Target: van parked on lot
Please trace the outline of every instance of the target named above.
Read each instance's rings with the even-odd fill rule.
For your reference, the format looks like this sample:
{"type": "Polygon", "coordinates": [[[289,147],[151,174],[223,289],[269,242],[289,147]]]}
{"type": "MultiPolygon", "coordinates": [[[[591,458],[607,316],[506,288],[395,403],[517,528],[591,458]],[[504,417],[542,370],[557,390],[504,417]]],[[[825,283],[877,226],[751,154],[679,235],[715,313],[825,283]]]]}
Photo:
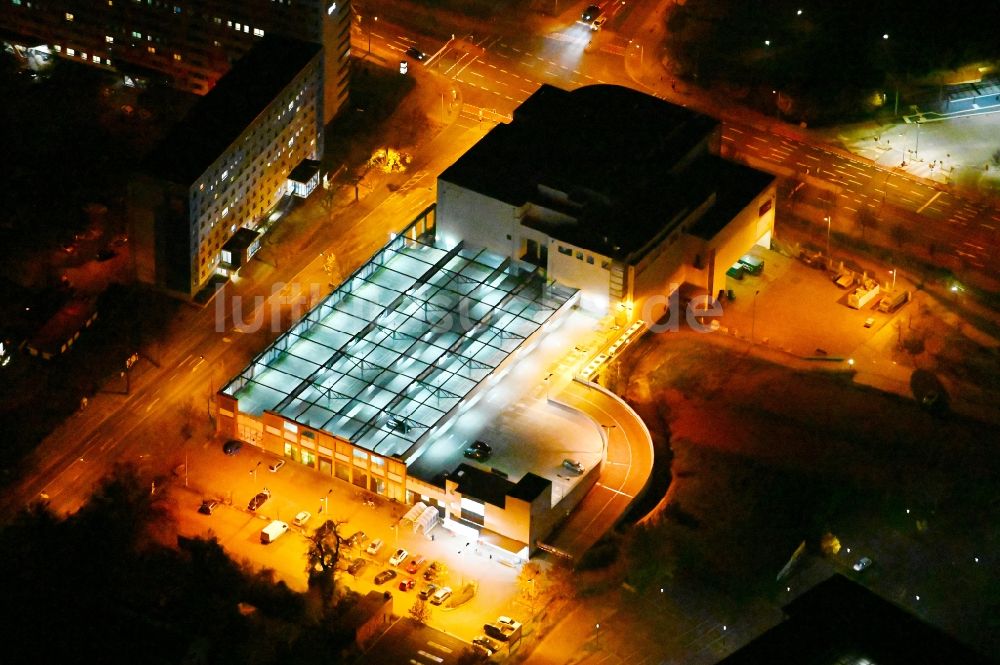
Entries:
{"type": "Polygon", "coordinates": [[[279,520],[274,520],[262,529],[260,535],[260,540],[262,544],[268,544],[273,542],[279,538],[290,529],[288,524],[279,520]]]}

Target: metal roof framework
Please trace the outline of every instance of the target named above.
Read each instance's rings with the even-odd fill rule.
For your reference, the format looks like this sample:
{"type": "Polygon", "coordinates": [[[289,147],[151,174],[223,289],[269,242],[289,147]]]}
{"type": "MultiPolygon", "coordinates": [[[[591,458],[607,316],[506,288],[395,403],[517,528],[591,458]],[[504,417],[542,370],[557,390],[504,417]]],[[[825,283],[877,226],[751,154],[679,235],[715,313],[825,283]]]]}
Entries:
{"type": "Polygon", "coordinates": [[[270,410],[298,424],[324,430],[383,456],[402,456],[575,294],[573,289],[547,283],[539,271],[485,250],[465,248],[461,243],[449,249],[398,236],[263,352],[223,390],[238,400],[240,412],[258,415],[270,410]]]}

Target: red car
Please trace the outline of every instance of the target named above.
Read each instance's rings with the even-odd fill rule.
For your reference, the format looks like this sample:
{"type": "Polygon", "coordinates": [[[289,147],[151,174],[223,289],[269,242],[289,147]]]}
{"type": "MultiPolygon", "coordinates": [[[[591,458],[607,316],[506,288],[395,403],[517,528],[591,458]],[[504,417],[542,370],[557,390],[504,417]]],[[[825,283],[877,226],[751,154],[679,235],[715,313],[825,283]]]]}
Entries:
{"type": "Polygon", "coordinates": [[[412,575],[416,574],[419,568],[423,563],[425,561],[424,557],[420,555],[415,555],[417,556],[412,557],[406,567],[406,570],[408,574],[412,575]]]}
{"type": "Polygon", "coordinates": [[[407,591],[413,589],[415,585],[414,579],[410,578],[405,579],[401,580],[398,586],[401,591],[407,591]]]}

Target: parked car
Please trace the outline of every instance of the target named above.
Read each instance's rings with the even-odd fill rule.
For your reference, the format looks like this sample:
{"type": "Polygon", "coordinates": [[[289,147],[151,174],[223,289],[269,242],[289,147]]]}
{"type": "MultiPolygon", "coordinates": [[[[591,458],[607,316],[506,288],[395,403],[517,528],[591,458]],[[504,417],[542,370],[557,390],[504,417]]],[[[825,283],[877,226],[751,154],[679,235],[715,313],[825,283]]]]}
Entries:
{"type": "Polygon", "coordinates": [[[370,542],[366,550],[369,555],[376,555],[382,547],[384,543],[382,539],[375,539],[370,542]]]}
{"type": "Polygon", "coordinates": [[[867,557],[861,557],[853,566],[853,571],[860,572],[866,570],[872,564],[872,560],[867,557]]]}
{"type": "Polygon", "coordinates": [[[347,572],[353,576],[357,576],[363,569],[367,564],[367,560],[363,558],[358,557],[347,567],[347,572]]]}
{"type": "Polygon", "coordinates": [[[582,463],[577,460],[567,458],[562,461],[562,467],[577,474],[582,474],[584,471],[584,467],[582,463]]]}
{"type": "Polygon", "coordinates": [[[242,446],[242,442],[238,440],[227,440],[223,445],[222,451],[223,449],[224,454],[231,456],[237,454],[241,450],[242,446]]]}
{"type": "Polygon", "coordinates": [[[412,578],[407,578],[400,581],[398,587],[402,591],[409,591],[415,587],[415,580],[412,578]]]}
{"type": "Polygon", "coordinates": [[[431,583],[427,583],[418,593],[418,597],[421,599],[426,600],[432,596],[437,589],[437,585],[431,583]]]}
{"type": "Polygon", "coordinates": [[[256,511],[259,508],[270,498],[271,494],[267,488],[264,488],[261,492],[255,495],[248,504],[248,510],[252,512],[256,511]]]}
{"type": "Polygon", "coordinates": [[[501,615],[497,619],[497,623],[501,625],[501,627],[506,626],[512,630],[516,630],[522,626],[521,623],[516,621],[510,617],[501,615]]]}
{"type": "Polygon", "coordinates": [[[219,501],[208,499],[204,499],[197,511],[202,514],[209,515],[213,514],[214,510],[218,505],[219,501]]]}
{"type": "Polygon", "coordinates": [[[486,635],[494,639],[504,642],[508,641],[509,635],[513,631],[508,628],[506,630],[502,625],[491,623],[486,623],[483,628],[486,635]]]}
{"type": "Polygon", "coordinates": [[[286,462],[283,458],[273,463],[268,466],[268,470],[273,473],[278,471],[285,466],[286,462]]]}
{"type": "Polygon", "coordinates": [[[405,54],[409,56],[414,58],[419,61],[423,61],[426,57],[426,54],[414,46],[406,49],[405,54]]]}
{"type": "Polygon", "coordinates": [[[476,441],[464,450],[464,457],[472,459],[482,462],[486,461],[492,455],[492,447],[487,443],[483,441],[476,441]]]}
{"type": "Polygon", "coordinates": [[[437,589],[431,597],[430,602],[434,605],[442,605],[452,594],[452,588],[445,586],[437,589]]]}
{"type": "Polygon", "coordinates": [[[353,534],[347,539],[347,545],[354,547],[359,547],[367,540],[367,536],[364,531],[358,531],[353,534]]]}
{"type": "Polygon", "coordinates": [[[396,577],[397,575],[396,571],[391,569],[386,569],[377,574],[374,579],[374,583],[377,585],[381,585],[396,577]]]}
{"type": "Polygon", "coordinates": [[[397,566],[401,564],[408,556],[408,551],[400,547],[389,559],[389,564],[393,566],[397,566]]]}
{"type": "Polygon", "coordinates": [[[311,517],[311,513],[307,511],[301,511],[294,516],[293,525],[300,527],[304,527],[309,521],[311,517]]]}
{"type": "Polygon", "coordinates": [[[491,656],[499,650],[501,646],[498,642],[489,638],[484,635],[480,635],[473,639],[472,643],[475,649],[481,652],[487,656],[491,656]]]}
{"type": "Polygon", "coordinates": [[[406,567],[406,572],[412,575],[416,574],[420,566],[425,561],[424,557],[418,554],[410,558],[410,560],[406,567]]]}

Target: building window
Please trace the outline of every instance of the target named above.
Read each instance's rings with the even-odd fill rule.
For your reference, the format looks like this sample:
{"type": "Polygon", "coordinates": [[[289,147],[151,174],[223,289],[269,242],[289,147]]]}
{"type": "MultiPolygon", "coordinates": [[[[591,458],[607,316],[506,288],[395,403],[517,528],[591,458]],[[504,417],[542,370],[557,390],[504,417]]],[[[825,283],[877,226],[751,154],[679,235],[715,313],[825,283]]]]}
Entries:
{"type": "Polygon", "coordinates": [[[591,265],[594,265],[595,261],[593,256],[589,255],[586,258],[586,262],[591,265]]]}
{"type": "Polygon", "coordinates": [[[74,20],[74,15],[71,13],[67,12],[66,14],[65,12],[65,20],[71,22],[74,20]]]}
{"type": "Polygon", "coordinates": [[[570,248],[565,247],[561,246],[558,246],[558,252],[563,255],[572,256],[572,249],[570,248]]]}
{"type": "Polygon", "coordinates": [[[174,53],[173,55],[173,59],[176,61],[180,61],[183,59],[182,58],[181,54],[177,53],[174,53]]]}
{"type": "Polygon", "coordinates": [[[112,36],[106,35],[105,38],[106,43],[114,43],[114,39],[112,36]]]}
{"type": "Polygon", "coordinates": [[[578,250],[576,253],[576,259],[578,260],[582,260],[583,258],[583,252],[578,250]]]}
{"type": "Polygon", "coordinates": [[[255,37],[262,37],[264,36],[264,32],[263,30],[258,28],[254,28],[253,33],[255,37]]]}

